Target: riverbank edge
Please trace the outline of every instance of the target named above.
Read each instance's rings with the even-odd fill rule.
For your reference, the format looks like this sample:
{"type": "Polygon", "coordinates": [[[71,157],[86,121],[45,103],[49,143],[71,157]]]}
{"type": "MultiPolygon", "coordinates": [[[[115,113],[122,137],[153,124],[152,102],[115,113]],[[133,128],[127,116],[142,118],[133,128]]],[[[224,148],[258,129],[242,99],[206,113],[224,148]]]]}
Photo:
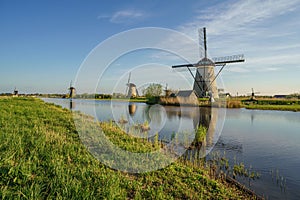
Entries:
{"type": "Polygon", "coordinates": [[[216,100],[215,102],[211,102],[210,103],[208,99],[199,99],[199,104],[197,105],[180,104],[179,102],[175,103],[162,103],[159,98],[154,98],[149,101],[145,102],[150,105],[158,104],[166,106],[183,106],[204,107],[218,108],[237,109],[243,108],[247,109],[266,110],[285,111],[300,112],[300,101],[298,100],[284,100],[278,99],[274,100],[274,99],[270,100],[261,100],[249,101],[246,99],[224,99],[216,100]],[[277,101],[280,102],[284,102],[287,103],[283,105],[279,104],[275,104],[273,103],[277,101]],[[262,105],[259,105],[260,101],[266,101],[267,103],[262,105]],[[268,101],[270,101],[270,105],[269,103],[268,105],[268,101]]]}
{"type": "MultiPolygon", "coordinates": [[[[229,109],[238,109],[243,108],[251,110],[266,110],[283,111],[300,112],[300,105],[265,105],[249,104],[245,104],[241,102],[243,101],[237,100],[227,100],[229,101],[224,100],[220,103],[216,102],[212,103],[209,103],[208,100],[199,100],[199,104],[198,106],[192,105],[169,104],[165,104],[158,102],[148,102],[146,98],[140,99],[120,99],[116,98],[110,99],[92,99],[74,98],[74,100],[84,100],[105,101],[121,102],[136,103],[145,103],[149,105],[153,105],[157,104],[165,106],[189,106],[198,107],[219,108],[225,108],[224,102],[226,102],[226,108],[229,109]]],[[[65,99],[63,98],[52,98],[55,99],[65,99]]]]}

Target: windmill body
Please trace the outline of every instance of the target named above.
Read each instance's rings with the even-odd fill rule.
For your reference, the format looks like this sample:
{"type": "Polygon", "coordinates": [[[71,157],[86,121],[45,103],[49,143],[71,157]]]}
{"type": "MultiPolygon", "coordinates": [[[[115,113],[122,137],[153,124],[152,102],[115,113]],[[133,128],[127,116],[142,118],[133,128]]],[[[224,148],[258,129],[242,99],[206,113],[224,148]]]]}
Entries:
{"type": "Polygon", "coordinates": [[[76,91],[74,87],[70,87],[69,90],[69,96],[70,98],[74,98],[76,94],[76,91]]]}
{"type": "Polygon", "coordinates": [[[74,98],[76,94],[76,90],[75,87],[72,86],[72,81],[70,82],[69,93],[69,98],[74,98]]]}
{"type": "Polygon", "coordinates": [[[196,73],[193,89],[196,93],[198,97],[201,97],[210,96],[213,98],[219,98],[216,82],[214,81],[215,77],[215,75],[214,70],[215,66],[214,62],[207,58],[204,58],[198,62],[195,67],[197,68],[196,73]]]}
{"type": "Polygon", "coordinates": [[[128,83],[127,86],[128,86],[128,90],[127,97],[129,98],[133,97],[137,97],[138,95],[137,89],[135,84],[131,83],[128,83]]]}
{"type": "Polygon", "coordinates": [[[134,98],[139,96],[136,85],[135,84],[130,82],[131,74],[130,72],[129,75],[128,81],[126,85],[127,86],[126,89],[125,93],[127,98],[132,98],[132,97],[134,98]]]}

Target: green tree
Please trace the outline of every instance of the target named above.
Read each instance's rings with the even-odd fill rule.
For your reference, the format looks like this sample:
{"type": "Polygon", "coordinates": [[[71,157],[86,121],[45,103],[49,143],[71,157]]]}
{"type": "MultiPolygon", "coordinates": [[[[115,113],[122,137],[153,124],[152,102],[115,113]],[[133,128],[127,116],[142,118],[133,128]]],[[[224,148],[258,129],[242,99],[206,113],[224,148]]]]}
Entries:
{"type": "Polygon", "coordinates": [[[159,84],[154,83],[150,84],[147,88],[143,90],[144,95],[148,98],[151,97],[157,97],[161,95],[162,93],[162,85],[160,84],[159,84]]]}

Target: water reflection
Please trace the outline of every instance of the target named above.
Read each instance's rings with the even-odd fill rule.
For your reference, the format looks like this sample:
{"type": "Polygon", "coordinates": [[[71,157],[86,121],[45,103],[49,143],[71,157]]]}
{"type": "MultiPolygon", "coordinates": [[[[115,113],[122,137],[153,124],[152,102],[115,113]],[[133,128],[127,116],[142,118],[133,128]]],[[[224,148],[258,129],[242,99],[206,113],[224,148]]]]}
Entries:
{"type": "Polygon", "coordinates": [[[251,113],[251,125],[253,125],[254,119],[254,115],[255,114],[251,113]]]}
{"type": "Polygon", "coordinates": [[[72,112],[73,109],[75,109],[75,101],[72,100],[74,99],[70,99],[69,104],[69,108],[72,112]]]}
{"type": "Polygon", "coordinates": [[[195,136],[195,131],[200,126],[207,128],[207,135],[203,143],[202,152],[202,156],[208,151],[207,149],[212,148],[217,141],[222,123],[219,122],[220,115],[224,115],[220,109],[212,108],[186,107],[168,106],[154,105],[150,106],[143,103],[127,102],[119,102],[87,100],[75,99],[43,99],[46,101],[53,102],[71,110],[78,110],[86,114],[93,116],[100,121],[107,121],[112,120],[119,124],[126,132],[129,132],[133,126],[146,124],[150,126],[146,133],[137,134],[136,137],[146,137],[151,138],[158,132],[159,139],[167,143],[170,143],[174,137],[174,134],[178,134],[181,137],[188,137],[187,139],[191,144],[195,136]],[[126,121],[128,123],[118,123],[126,121]]]}
{"type": "Polygon", "coordinates": [[[135,103],[129,103],[128,107],[128,111],[130,115],[130,116],[134,116],[136,112],[137,107],[135,103]]]}
{"type": "Polygon", "coordinates": [[[213,108],[190,108],[190,117],[193,122],[194,130],[197,130],[200,126],[205,127],[206,131],[206,136],[200,144],[198,141],[193,141],[198,143],[198,145],[188,149],[185,154],[184,157],[185,160],[188,160],[194,163],[197,162],[206,156],[206,154],[210,152],[210,151],[216,143],[218,139],[217,128],[218,121],[219,115],[219,109],[213,108]]]}
{"type": "Polygon", "coordinates": [[[201,146],[191,149],[187,146],[183,147],[191,151],[198,151],[197,155],[203,156],[210,151],[217,141],[222,127],[222,123],[220,119],[224,114],[222,110],[215,108],[187,107],[168,106],[154,105],[150,106],[143,103],[110,101],[80,100],[82,99],[44,99],[47,101],[56,103],[72,110],[78,110],[94,117],[100,121],[106,121],[113,120],[126,132],[135,131],[134,136],[144,138],[152,138],[158,133],[159,139],[167,144],[171,143],[174,138],[174,135],[178,135],[179,139],[186,140],[185,143],[191,144],[194,140],[196,131],[199,126],[204,126],[207,130],[207,134],[201,146]],[[140,129],[135,129],[132,127],[143,127],[140,129]]]}
{"type": "MultiPolygon", "coordinates": [[[[170,133],[171,128],[165,129],[169,126],[169,122],[174,122],[171,123],[172,127],[176,127],[178,133],[182,134],[186,134],[186,132],[193,133],[192,140],[194,140],[197,129],[201,126],[206,128],[207,132],[206,136],[200,145],[196,147],[191,148],[187,147],[187,159],[192,159],[203,158],[213,147],[216,143],[218,139],[219,135],[220,127],[222,127],[222,123],[218,122],[218,118],[224,114],[224,110],[219,113],[220,109],[214,108],[187,107],[179,107],[167,106],[163,107],[158,105],[144,107],[144,116],[150,123],[151,129],[160,128],[164,125],[160,132],[160,139],[166,142],[170,142],[172,139],[172,137],[165,137],[166,133],[170,133]],[[183,124],[179,125],[181,121],[183,124]]],[[[191,144],[198,141],[190,141],[191,144]]]]}

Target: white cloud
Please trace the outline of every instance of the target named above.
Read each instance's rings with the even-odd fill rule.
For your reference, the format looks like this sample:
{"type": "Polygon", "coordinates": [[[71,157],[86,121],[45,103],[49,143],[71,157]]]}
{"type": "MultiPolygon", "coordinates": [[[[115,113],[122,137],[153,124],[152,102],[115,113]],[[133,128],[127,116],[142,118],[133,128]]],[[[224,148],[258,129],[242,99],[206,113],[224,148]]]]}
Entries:
{"type": "Polygon", "coordinates": [[[287,66],[288,65],[296,65],[300,63],[300,53],[295,53],[297,54],[280,55],[268,56],[257,56],[256,58],[252,58],[248,60],[247,64],[254,66],[261,65],[280,65],[283,67],[287,66]]]}
{"type": "Polygon", "coordinates": [[[264,67],[256,70],[259,72],[275,72],[280,71],[283,69],[279,67],[266,66],[268,67],[264,67]]]}
{"type": "Polygon", "coordinates": [[[97,19],[106,19],[110,18],[110,15],[104,14],[100,14],[102,15],[99,15],[98,14],[97,19]]]}
{"type": "Polygon", "coordinates": [[[126,23],[131,23],[138,20],[144,19],[147,15],[144,11],[133,9],[129,9],[127,10],[120,10],[110,15],[102,14],[104,15],[100,15],[96,18],[101,19],[110,19],[108,20],[112,23],[122,24],[123,23],[128,24],[126,23]]]}
{"type": "Polygon", "coordinates": [[[197,42],[191,38],[178,32],[174,32],[168,36],[164,41],[161,41],[159,46],[164,47],[161,52],[157,52],[151,55],[151,57],[159,62],[163,62],[166,61],[171,64],[171,63],[176,64],[191,62],[191,63],[196,62],[199,60],[199,49],[197,46],[197,42]]]}
{"type": "MultiPolygon", "coordinates": [[[[237,49],[253,49],[254,43],[263,40],[279,39],[293,35],[297,35],[297,31],[292,31],[289,29],[297,27],[292,25],[295,21],[299,21],[298,19],[294,19],[284,22],[282,27],[282,22],[273,21],[275,18],[293,11],[299,7],[300,0],[293,0],[289,1],[283,0],[273,1],[269,0],[265,1],[255,0],[242,0],[231,3],[230,2],[219,4],[205,10],[199,10],[198,15],[188,23],[182,25],[178,27],[179,31],[184,33],[197,40],[197,29],[201,27],[207,27],[208,41],[208,50],[216,56],[220,53],[225,55],[230,54],[231,50],[234,54],[237,49]]],[[[270,46],[280,48],[281,44],[274,43],[270,46]]]]}
{"type": "MultiPolygon", "coordinates": [[[[172,35],[161,43],[172,43],[183,52],[190,52],[188,58],[197,62],[199,59],[199,47],[195,46],[198,44],[198,38],[197,29],[203,27],[207,27],[208,41],[208,56],[211,57],[224,56],[233,54],[248,53],[250,52],[250,57],[252,52],[257,53],[262,41],[266,42],[277,39],[281,40],[285,37],[292,37],[298,34],[297,31],[292,32],[284,27],[278,27],[276,23],[274,28],[267,23],[271,23],[268,20],[293,11],[298,8],[299,0],[290,0],[292,1],[279,0],[275,2],[270,0],[265,1],[255,0],[239,0],[231,3],[229,2],[218,4],[210,8],[203,10],[199,10],[194,18],[189,22],[178,26],[177,30],[185,34],[195,41],[194,47],[188,46],[190,43],[178,40],[175,34],[175,39],[172,35]]],[[[274,42],[271,44],[265,44],[262,50],[270,49],[270,51],[279,50],[289,50],[292,48],[298,48],[299,45],[292,43],[283,44],[274,42]]],[[[165,57],[165,59],[176,60],[170,56],[169,57],[165,57]]],[[[295,23],[290,20],[289,23],[295,23]]],[[[284,25],[288,26],[286,21],[284,25]]],[[[165,55],[161,55],[162,59],[165,55]]]]}
{"type": "Polygon", "coordinates": [[[226,71],[240,73],[248,73],[249,71],[249,70],[243,67],[231,66],[233,67],[228,67],[227,66],[226,71]]]}
{"type": "Polygon", "coordinates": [[[188,23],[181,26],[180,29],[185,32],[185,30],[195,32],[196,29],[202,26],[206,26],[209,30],[210,34],[217,35],[224,35],[224,33],[229,32],[243,31],[247,30],[249,26],[256,24],[272,17],[282,15],[286,13],[294,10],[298,6],[299,0],[292,0],[288,1],[284,0],[279,0],[275,1],[269,0],[264,1],[258,0],[241,0],[231,3],[229,2],[221,4],[205,10],[200,10],[198,16],[196,16],[194,20],[188,23]]]}

